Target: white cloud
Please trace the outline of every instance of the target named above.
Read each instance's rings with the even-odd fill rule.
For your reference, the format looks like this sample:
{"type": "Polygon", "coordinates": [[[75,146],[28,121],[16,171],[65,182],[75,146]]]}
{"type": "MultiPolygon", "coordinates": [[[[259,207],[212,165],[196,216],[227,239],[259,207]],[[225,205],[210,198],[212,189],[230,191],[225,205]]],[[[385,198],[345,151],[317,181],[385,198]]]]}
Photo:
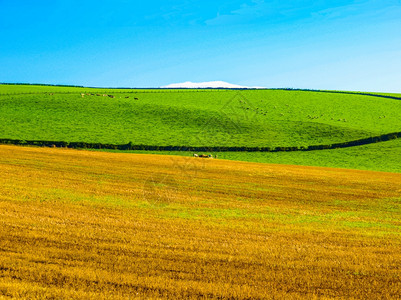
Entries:
{"type": "Polygon", "coordinates": [[[271,22],[282,21],[287,21],[291,19],[314,19],[321,20],[340,19],[348,17],[358,16],[367,17],[365,16],[377,15],[385,17],[387,12],[394,10],[398,11],[400,8],[401,0],[386,0],[385,5],[383,1],[375,0],[360,0],[348,1],[342,0],[328,7],[324,2],[312,2],[308,3],[303,0],[284,1],[276,0],[264,1],[266,0],[250,0],[227,13],[218,13],[215,17],[205,21],[205,25],[223,25],[255,22],[262,20],[271,22]]]}
{"type": "Polygon", "coordinates": [[[384,6],[382,1],[372,0],[360,0],[353,3],[336,6],[324,9],[312,13],[312,17],[318,17],[326,19],[333,19],[342,18],[345,16],[359,16],[363,17],[382,16],[385,18],[387,17],[389,12],[394,11],[394,10],[399,11],[401,2],[400,0],[387,0],[387,2],[384,6]]]}
{"type": "Polygon", "coordinates": [[[161,88],[227,88],[234,89],[253,88],[264,88],[262,87],[250,87],[232,84],[222,81],[213,81],[196,83],[188,81],[186,81],[188,82],[171,84],[166,86],[162,86],[161,88]]]}
{"type": "Polygon", "coordinates": [[[233,10],[227,14],[223,14],[217,13],[216,17],[205,21],[205,25],[218,25],[230,23],[235,23],[243,21],[249,21],[249,19],[257,18],[267,15],[268,7],[264,0],[253,0],[248,3],[241,4],[240,8],[233,10]]]}

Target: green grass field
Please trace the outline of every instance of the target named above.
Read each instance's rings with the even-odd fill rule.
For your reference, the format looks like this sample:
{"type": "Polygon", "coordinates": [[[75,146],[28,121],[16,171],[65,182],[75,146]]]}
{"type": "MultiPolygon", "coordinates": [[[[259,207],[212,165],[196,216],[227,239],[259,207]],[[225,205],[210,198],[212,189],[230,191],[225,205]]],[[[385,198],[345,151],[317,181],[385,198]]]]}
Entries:
{"type": "Polygon", "coordinates": [[[2,138],[34,139],[112,143],[127,143],[131,141],[135,144],[160,145],[215,146],[301,146],[342,142],[401,130],[401,102],[397,100],[378,98],[367,96],[296,91],[268,90],[235,91],[229,90],[204,90],[200,91],[166,90],[105,90],[59,87],[0,86],[0,129],[3,134],[2,138]],[[80,92],[113,94],[115,98],[99,96],[81,96],[80,92]]]}
{"type": "MultiPolygon", "coordinates": [[[[317,166],[338,168],[368,170],[401,173],[401,164],[400,160],[401,154],[401,139],[373,144],[347,148],[340,149],[322,150],[303,152],[215,152],[212,154],[220,159],[255,162],[292,165],[317,166]]],[[[176,155],[179,156],[192,156],[193,152],[173,151],[112,151],[115,152],[124,152],[148,154],[176,155]]],[[[180,158],[176,158],[177,162],[180,163],[180,158]]]]}
{"type": "MultiPolygon", "coordinates": [[[[0,85],[0,138],[28,140],[40,140],[124,144],[128,143],[164,146],[168,145],[183,146],[243,146],[252,147],[303,146],[344,142],[392,132],[401,131],[401,100],[354,94],[346,94],[310,91],[270,90],[157,90],[102,89],[65,87],[17,85],[0,85]]],[[[246,153],[228,152],[218,154],[219,158],[249,161],[339,167],[400,172],[401,166],[397,159],[401,153],[399,141],[393,141],[371,145],[342,149],[306,152],[282,153],[246,153]]],[[[401,98],[398,94],[379,94],[401,98]]],[[[171,154],[188,155],[193,153],[167,153],[171,154]]]]}

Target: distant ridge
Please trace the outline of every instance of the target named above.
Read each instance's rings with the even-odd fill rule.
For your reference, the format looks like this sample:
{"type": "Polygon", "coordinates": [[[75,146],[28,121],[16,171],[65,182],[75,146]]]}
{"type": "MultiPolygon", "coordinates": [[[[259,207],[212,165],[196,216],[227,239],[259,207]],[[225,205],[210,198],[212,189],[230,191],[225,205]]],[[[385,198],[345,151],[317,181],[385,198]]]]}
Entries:
{"type": "Polygon", "coordinates": [[[234,89],[262,89],[265,87],[250,87],[238,85],[233,84],[222,81],[213,81],[196,83],[188,81],[187,82],[181,83],[170,84],[165,86],[160,87],[163,88],[191,88],[189,89],[198,88],[215,88],[234,89]]]}

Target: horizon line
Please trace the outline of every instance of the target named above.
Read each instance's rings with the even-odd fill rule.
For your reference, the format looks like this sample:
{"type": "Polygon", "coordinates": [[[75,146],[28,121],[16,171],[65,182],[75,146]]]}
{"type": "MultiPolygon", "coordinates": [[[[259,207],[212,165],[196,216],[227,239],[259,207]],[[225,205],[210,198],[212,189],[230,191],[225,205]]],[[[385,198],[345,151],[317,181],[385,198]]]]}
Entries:
{"type": "Polygon", "coordinates": [[[359,94],[365,93],[367,96],[369,93],[373,94],[384,93],[397,94],[401,94],[401,92],[380,92],[362,91],[354,90],[356,91],[342,90],[320,89],[306,88],[302,88],[280,87],[277,88],[271,87],[270,88],[266,87],[261,88],[255,87],[256,88],[250,87],[231,88],[223,87],[201,87],[197,88],[185,87],[171,87],[173,88],[165,87],[118,87],[86,86],[70,84],[58,84],[36,83],[0,82],[0,85],[21,85],[38,86],[61,87],[81,88],[100,89],[114,89],[151,90],[151,89],[158,90],[284,90],[320,92],[346,93],[359,94]]]}

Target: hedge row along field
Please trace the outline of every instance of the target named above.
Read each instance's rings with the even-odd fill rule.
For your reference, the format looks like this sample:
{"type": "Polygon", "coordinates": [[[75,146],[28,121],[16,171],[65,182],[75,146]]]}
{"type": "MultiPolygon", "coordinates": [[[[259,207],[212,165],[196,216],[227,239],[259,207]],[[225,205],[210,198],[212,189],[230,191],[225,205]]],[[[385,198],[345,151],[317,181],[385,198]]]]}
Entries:
{"type": "MultiPolygon", "coordinates": [[[[392,99],[401,100],[401,95],[394,93],[377,93],[355,92],[346,91],[326,90],[300,89],[286,88],[282,88],[276,89],[272,88],[271,90],[296,91],[316,92],[323,93],[333,93],[344,94],[359,95],[379,97],[392,99]]],[[[192,92],[194,91],[199,92],[211,90],[232,90],[221,88],[222,89],[210,88],[198,89],[176,88],[173,89],[167,88],[154,89],[150,88],[146,89],[118,88],[113,88],[112,90],[119,93],[128,91],[129,89],[131,92],[136,91],[145,91],[149,90],[151,92],[163,92],[167,91],[172,92],[192,92]]],[[[16,83],[0,83],[0,85],[9,86],[24,86],[32,89],[33,86],[35,88],[40,87],[48,89],[51,87],[58,88],[57,93],[61,93],[60,92],[59,88],[69,88],[68,92],[63,93],[73,93],[70,88],[75,88],[75,90],[80,87],[83,91],[87,91],[89,87],[80,86],[72,85],[64,85],[42,84],[16,83]]],[[[26,92],[20,92],[19,94],[25,94],[42,93],[39,91],[30,91],[26,92]]],[[[8,95],[13,95],[18,94],[15,89],[10,89],[8,95]]],[[[90,90],[104,90],[101,88],[91,87],[90,90]]],[[[238,90],[245,91],[249,89],[236,89],[238,90]]]]}
{"type": "Polygon", "coordinates": [[[353,299],[396,299],[401,289],[401,201],[401,174],[210,160],[166,156],[77,151],[72,149],[0,146],[0,294],[6,297],[22,299],[117,299],[125,298],[152,299],[166,298],[173,299],[203,298],[212,299],[300,299],[325,299],[330,298],[353,299]]]}
{"type": "Polygon", "coordinates": [[[273,148],[267,147],[204,147],[178,146],[165,146],[143,145],[135,145],[131,142],[124,145],[119,145],[95,143],[77,142],[43,141],[32,141],[4,139],[0,139],[0,144],[7,144],[27,146],[28,145],[35,146],[58,147],[81,149],[101,149],[124,150],[139,150],[162,151],[198,151],[221,152],[282,152],[305,151],[325,150],[332,149],[345,148],[358,146],[393,140],[401,137],[401,132],[396,132],[375,137],[328,145],[316,145],[301,147],[277,147],[273,148]]]}

